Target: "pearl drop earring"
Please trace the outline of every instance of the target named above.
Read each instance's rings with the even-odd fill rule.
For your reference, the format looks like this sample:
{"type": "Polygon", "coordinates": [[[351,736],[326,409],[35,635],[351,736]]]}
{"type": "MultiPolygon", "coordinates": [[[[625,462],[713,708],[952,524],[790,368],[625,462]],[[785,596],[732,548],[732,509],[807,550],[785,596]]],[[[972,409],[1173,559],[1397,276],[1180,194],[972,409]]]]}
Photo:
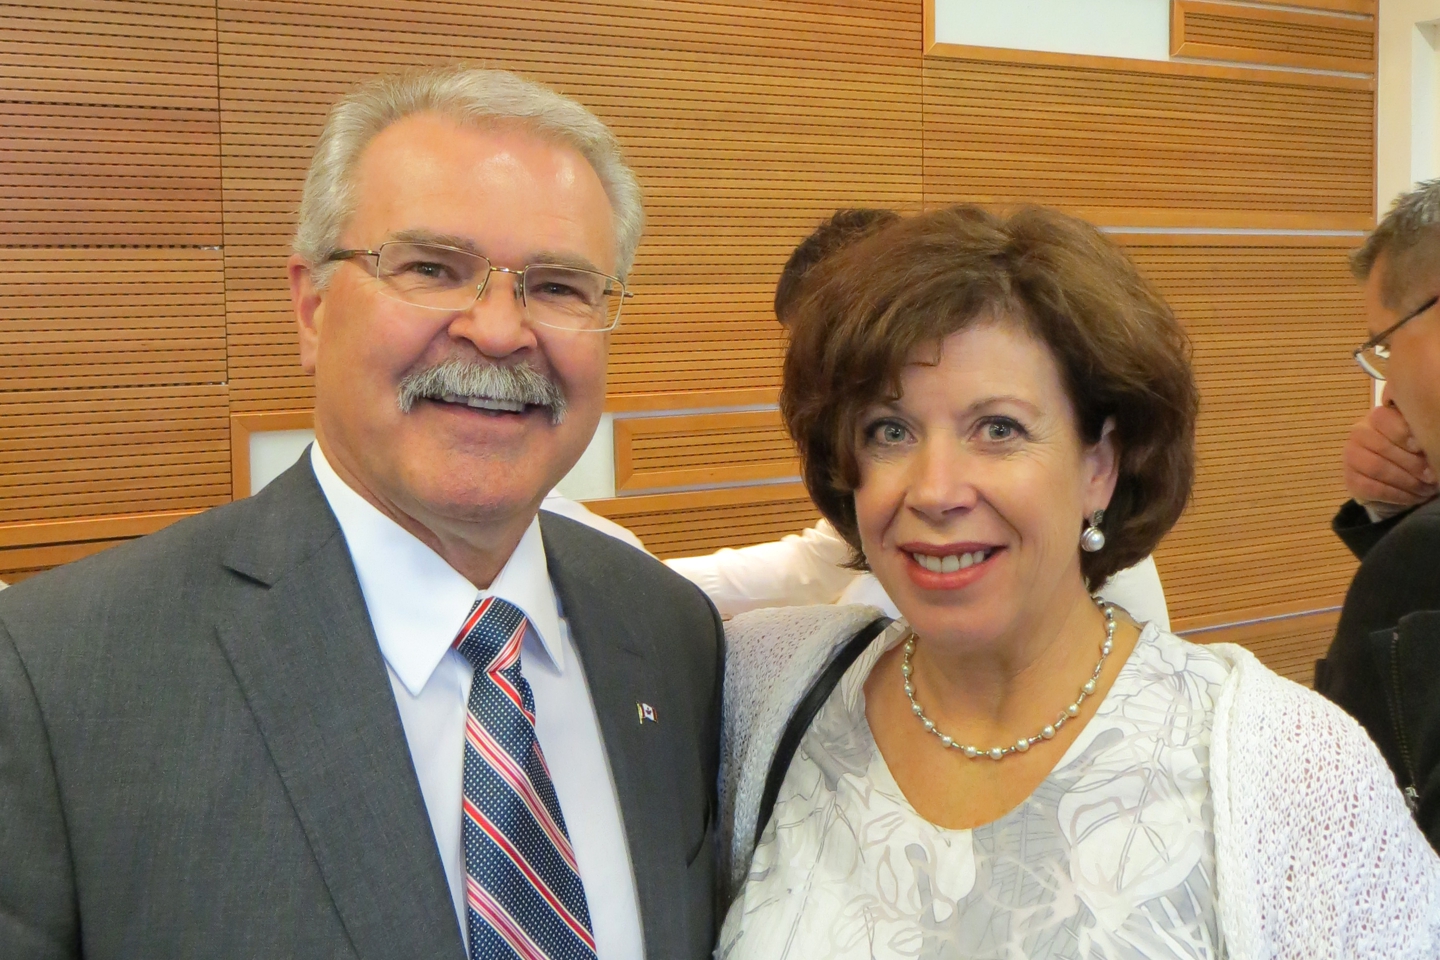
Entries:
{"type": "Polygon", "coordinates": [[[1081,549],[1087,552],[1094,553],[1100,551],[1106,543],[1105,535],[1100,528],[1104,515],[1104,510],[1097,510],[1091,517],[1081,535],[1080,540],[1081,549]]]}

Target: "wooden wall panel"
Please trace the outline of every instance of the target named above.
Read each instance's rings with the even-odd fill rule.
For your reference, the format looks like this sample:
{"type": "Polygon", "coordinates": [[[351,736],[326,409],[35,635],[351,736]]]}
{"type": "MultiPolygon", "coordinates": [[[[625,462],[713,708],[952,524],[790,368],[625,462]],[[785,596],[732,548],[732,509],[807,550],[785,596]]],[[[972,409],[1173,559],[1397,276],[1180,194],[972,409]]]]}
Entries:
{"type": "Polygon", "coordinates": [[[774,540],[812,525],[819,516],[800,483],[792,483],[686,493],[663,494],[590,501],[585,506],[632,530],[651,552],[662,559],[708,553],[723,547],[737,547],[774,540]]]}
{"type": "Polygon", "coordinates": [[[221,239],[218,107],[182,110],[96,104],[0,102],[0,245],[20,246],[141,244],[154,246],[187,245],[219,246],[221,239]]]}
{"type": "Polygon", "coordinates": [[[13,583],[54,566],[76,560],[143,535],[154,532],[191,514],[195,511],[175,511],[133,516],[15,524],[0,527],[0,579],[13,583]]]}
{"type": "Polygon", "coordinates": [[[722,484],[798,477],[799,469],[797,453],[776,409],[691,415],[618,419],[614,421],[615,489],[626,492],[672,487],[722,484]]]}
{"type": "Polygon", "coordinates": [[[0,395],[0,526],[20,522],[201,508],[229,501],[230,487],[227,399],[223,384],[161,387],[34,390],[0,395]]]}
{"type": "Polygon", "coordinates": [[[1344,237],[1123,237],[1135,260],[1163,291],[1192,336],[1196,374],[1202,393],[1197,480],[1191,506],[1156,555],[1174,622],[1181,629],[1337,605],[1356,565],[1329,527],[1329,519],[1345,499],[1338,456],[1350,426],[1366,409],[1371,384],[1355,365],[1349,353],[1364,337],[1359,289],[1347,271],[1344,253],[1355,241],[1344,237]]]}
{"type": "Polygon", "coordinates": [[[0,245],[219,245],[221,204],[215,10],[213,0],[132,3],[125,0],[32,0],[0,3],[0,245]]]}
{"type": "Polygon", "coordinates": [[[0,101],[143,106],[214,111],[216,104],[216,18],[214,0],[25,0],[0,3],[0,101]]]}
{"type": "Polygon", "coordinates": [[[640,175],[647,194],[648,231],[631,280],[637,295],[613,340],[610,389],[615,396],[775,388],[782,340],[769,308],[775,278],[792,245],[839,205],[918,206],[920,199],[920,7],[913,2],[679,3],[643,0],[608,3],[434,3],[417,19],[411,5],[388,0],[351,3],[220,0],[221,93],[225,116],[227,278],[234,298],[230,318],[233,400],[236,411],[293,407],[307,399],[310,384],[294,367],[294,341],[280,279],[301,177],[326,107],[345,87],[380,70],[456,58],[516,69],[576,96],[613,125],[640,175]]]}
{"type": "Polygon", "coordinates": [[[0,392],[84,387],[195,384],[223,384],[226,378],[223,272],[220,252],[207,250],[0,248],[0,392]]]}
{"type": "Polygon", "coordinates": [[[1171,55],[1193,58],[1375,74],[1375,18],[1363,18],[1319,12],[1312,13],[1289,10],[1275,10],[1203,0],[1173,0],[1171,55]]]}
{"type": "Polygon", "coordinates": [[[1373,221],[1373,91],[1275,81],[1263,83],[1200,76],[1156,75],[1118,70],[928,58],[925,63],[925,193],[927,206],[963,201],[1005,203],[1035,202],[1063,207],[1104,225],[1363,229],[1373,221]]]}
{"type": "Polygon", "coordinates": [[[1315,661],[1324,656],[1334,636],[1339,616],[1337,611],[1329,610],[1308,615],[1247,624],[1190,634],[1187,639],[1200,643],[1238,643],[1248,648],[1268,667],[1283,676],[1307,687],[1313,687],[1315,661]]]}
{"type": "Polygon", "coordinates": [[[30,0],[0,4],[0,543],[0,568],[7,579],[95,550],[136,532],[83,536],[70,528],[77,518],[99,517],[125,525],[135,516],[213,506],[229,499],[229,467],[219,151],[216,21],[213,0],[154,2],[119,0],[30,0]],[[13,541],[17,529],[50,528],[49,541],[13,541]]]}

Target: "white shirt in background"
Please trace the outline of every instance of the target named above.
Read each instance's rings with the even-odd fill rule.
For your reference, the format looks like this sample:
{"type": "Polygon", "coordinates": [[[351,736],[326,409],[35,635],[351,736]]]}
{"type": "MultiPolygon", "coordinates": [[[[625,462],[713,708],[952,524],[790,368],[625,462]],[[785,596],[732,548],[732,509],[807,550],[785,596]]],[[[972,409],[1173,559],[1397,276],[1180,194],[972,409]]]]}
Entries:
{"type": "Polygon", "coordinates": [[[480,591],[428,547],[369,504],[334,472],[316,443],[312,448],[312,467],[347,542],[387,670],[463,935],[467,939],[461,812],[465,717],[473,667],[450,646],[479,596],[499,596],[521,608],[530,623],[521,647],[521,671],[533,690],[536,707],[536,735],[548,764],[584,885],[599,960],[629,960],[644,955],[637,894],[617,796],[586,679],[550,578],[537,517],[489,589],[480,591]]]}
{"type": "MultiPolygon", "coordinates": [[[[725,618],[759,608],[834,603],[866,603],[880,608],[893,618],[900,614],[876,577],[840,566],[851,556],[849,546],[830,523],[823,519],[801,534],[786,536],[781,541],[735,549],[723,549],[707,556],[672,559],[665,562],[675,571],[701,587],[725,618]]],[[[1100,597],[1126,610],[1139,623],[1153,622],[1167,633],[1170,628],[1163,588],[1153,558],[1148,557],[1133,567],[1118,572],[1099,589],[1100,597]]]]}

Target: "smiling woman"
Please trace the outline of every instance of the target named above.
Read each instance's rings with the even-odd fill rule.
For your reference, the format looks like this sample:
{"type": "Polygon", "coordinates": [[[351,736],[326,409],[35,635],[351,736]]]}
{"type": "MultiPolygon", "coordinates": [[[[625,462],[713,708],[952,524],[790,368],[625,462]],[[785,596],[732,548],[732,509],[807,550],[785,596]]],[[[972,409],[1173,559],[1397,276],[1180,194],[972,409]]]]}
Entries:
{"type": "Polygon", "coordinates": [[[1440,865],[1415,828],[1384,764],[1357,725],[1312,693],[1276,677],[1239,646],[1195,646],[1089,596],[1107,577],[1150,553],[1184,509],[1192,481],[1197,400],[1185,335],[1169,308],[1121,251],[1085,222],[1033,207],[1002,218],[977,207],[953,207],[898,222],[827,261],[792,327],[781,405],[811,497],[893,599],[903,618],[878,631],[867,608],[761,611],[734,618],[727,630],[726,775],[721,806],[728,816],[733,901],[720,937],[725,958],[995,957],[1429,956],[1440,915],[1440,865]],[[1391,914],[1379,923],[1370,912],[1382,900],[1391,914]]]}

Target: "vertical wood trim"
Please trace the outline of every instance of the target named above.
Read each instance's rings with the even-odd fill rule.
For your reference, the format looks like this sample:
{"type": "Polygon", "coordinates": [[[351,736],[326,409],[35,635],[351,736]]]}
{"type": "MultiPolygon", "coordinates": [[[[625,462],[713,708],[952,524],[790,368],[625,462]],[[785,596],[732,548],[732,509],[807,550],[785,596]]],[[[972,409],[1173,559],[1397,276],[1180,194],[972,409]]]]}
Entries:
{"type": "Polygon", "coordinates": [[[231,413],[231,424],[232,498],[238,500],[249,496],[251,471],[250,444],[251,435],[257,433],[307,429],[314,429],[313,410],[231,413]]]}

